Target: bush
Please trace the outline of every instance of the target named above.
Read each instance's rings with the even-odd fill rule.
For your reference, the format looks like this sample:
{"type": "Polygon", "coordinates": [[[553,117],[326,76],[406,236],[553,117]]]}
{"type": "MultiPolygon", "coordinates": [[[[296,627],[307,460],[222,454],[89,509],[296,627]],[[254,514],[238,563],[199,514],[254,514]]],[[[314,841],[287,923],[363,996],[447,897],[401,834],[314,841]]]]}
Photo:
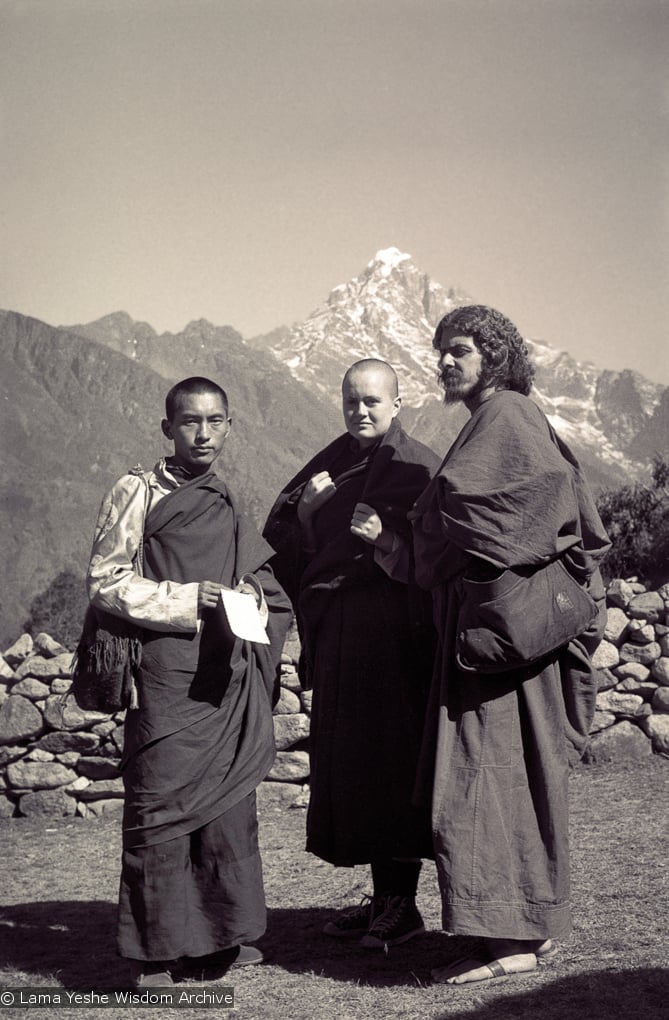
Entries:
{"type": "Polygon", "coordinates": [[[669,577],[669,462],[656,456],[652,471],[652,484],[635,483],[616,490],[608,490],[597,499],[597,506],[602,520],[612,542],[612,547],[603,560],[602,571],[605,580],[635,576],[652,586],[666,582],[669,577]]]}
{"type": "Polygon", "coordinates": [[[45,591],[35,597],[30,605],[29,616],[24,625],[24,630],[33,636],[41,632],[46,632],[70,650],[74,649],[79,639],[88,602],[84,579],[68,569],[56,576],[45,591]]]}

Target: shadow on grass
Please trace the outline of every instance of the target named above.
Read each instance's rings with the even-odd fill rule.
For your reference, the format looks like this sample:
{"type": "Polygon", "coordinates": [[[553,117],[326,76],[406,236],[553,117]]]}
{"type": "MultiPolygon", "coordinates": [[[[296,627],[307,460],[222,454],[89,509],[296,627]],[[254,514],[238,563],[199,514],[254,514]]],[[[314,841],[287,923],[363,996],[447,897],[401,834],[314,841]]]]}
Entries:
{"type": "MultiPolygon", "coordinates": [[[[534,988],[529,984],[531,977],[514,987],[510,982],[495,986],[486,985],[474,986],[481,992],[485,986],[488,1000],[483,1005],[462,999],[463,1016],[470,1020],[517,1020],[521,1017],[539,1017],[543,1020],[631,1020],[638,1017],[644,1020],[663,1020],[667,1015],[667,995],[669,991],[669,971],[659,968],[641,968],[625,970],[603,970],[577,974],[546,982],[534,988]],[[496,988],[500,991],[493,1000],[490,996],[496,988]]],[[[447,996],[449,1008],[436,1020],[454,1020],[453,1009],[461,993],[446,986],[439,986],[444,988],[445,1002],[447,996]]]]}
{"type": "MultiPolygon", "coordinates": [[[[484,983],[459,990],[446,986],[433,986],[443,998],[443,1020],[450,1020],[461,1013],[471,1020],[515,1020],[522,1016],[540,1016],[542,1020],[601,1020],[642,1016],[646,1020],[658,1020],[666,1016],[669,971],[657,968],[595,970],[558,977],[550,964],[524,977],[512,977],[500,983],[484,983]]],[[[52,901],[11,906],[0,911],[0,933],[4,971],[21,975],[20,983],[33,981],[37,984],[55,983],[69,989],[127,987],[127,969],[115,950],[116,904],[102,901],[52,901]]],[[[322,934],[322,928],[333,912],[323,908],[269,909],[268,931],[258,944],[264,950],[268,967],[295,974],[316,975],[331,980],[378,987],[431,986],[430,970],[471,951],[473,940],[432,931],[390,950],[387,955],[382,951],[361,949],[355,941],[330,939],[322,934]]]]}
{"type": "Polygon", "coordinates": [[[117,957],[115,948],[116,904],[102,901],[48,901],[9,906],[0,910],[0,931],[3,944],[3,966],[6,970],[19,971],[42,983],[44,979],[52,978],[65,988],[98,987],[121,987],[126,977],[125,964],[117,957]]]}
{"type": "Polygon", "coordinates": [[[432,983],[431,970],[463,956],[476,955],[479,940],[461,936],[449,936],[440,931],[430,931],[402,945],[390,948],[387,955],[381,950],[364,950],[353,940],[338,940],[322,935],[322,927],[332,916],[333,910],[313,909],[270,909],[268,921],[268,932],[259,943],[269,965],[294,973],[312,974],[333,980],[375,987],[431,987],[439,995],[443,995],[444,1011],[439,1020],[452,1020],[461,1013],[469,1020],[516,1020],[520,1017],[540,1016],[544,1020],[620,1020],[640,1016],[647,1020],[664,1020],[669,989],[669,971],[658,968],[624,968],[609,969],[591,970],[559,976],[560,961],[543,965],[527,975],[510,977],[499,982],[474,984],[458,989],[432,983]]]}
{"type": "MultiPolygon", "coordinates": [[[[112,988],[127,985],[126,963],[117,956],[115,946],[116,904],[100,901],[48,901],[11,906],[0,910],[0,936],[6,948],[2,954],[4,970],[19,972],[42,983],[51,978],[66,988],[112,988]]],[[[470,940],[447,937],[438,932],[431,932],[388,951],[360,949],[356,941],[332,939],[322,935],[321,929],[334,911],[321,908],[269,909],[268,930],[258,944],[265,954],[267,965],[293,973],[315,974],[338,981],[358,981],[377,986],[418,985],[428,983],[430,968],[461,954],[470,940]]]]}
{"type": "Polygon", "coordinates": [[[374,986],[424,985],[430,981],[430,970],[470,951],[476,940],[464,937],[448,936],[439,931],[430,931],[405,943],[388,949],[387,953],[380,949],[366,949],[359,946],[358,939],[337,939],[322,934],[322,927],[337,911],[322,908],[284,909],[277,908],[268,910],[268,931],[258,943],[265,954],[267,963],[292,973],[306,973],[346,982],[355,981],[374,986]]]}

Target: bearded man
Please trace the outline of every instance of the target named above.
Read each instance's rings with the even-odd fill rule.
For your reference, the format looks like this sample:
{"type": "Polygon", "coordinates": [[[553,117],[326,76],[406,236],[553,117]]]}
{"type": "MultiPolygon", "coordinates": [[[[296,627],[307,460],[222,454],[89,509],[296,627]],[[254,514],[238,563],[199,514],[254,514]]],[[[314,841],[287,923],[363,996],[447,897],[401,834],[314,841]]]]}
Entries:
{"type": "MultiPolygon", "coordinates": [[[[432,821],[445,931],[479,937],[482,950],[433,971],[435,980],[457,985],[534,969],[570,930],[567,776],[570,759],[583,753],[594,711],[596,682],[590,658],[604,630],[604,591],[597,564],[610,545],[577,460],[529,396],[533,375],[527,349],[515,326],[500,313],[483,305],[456,309],[441,320],[434,338],[446,403],[464,402],[471,415],[412,514],[417,581],[433,594],[435,622],[440,639],[423,750],[419,794],[432,805],[432,821]],[[462,637],[458,619],[463,603],[463,579],[490,583],[512,570],[522,577],[558,559],[593,599],[594,619],[586,631],[540,659],[492,673],[464,668],[455,646],[462,637]]],[[[548,606],[534,606],[538,622],[548,606]]]]}

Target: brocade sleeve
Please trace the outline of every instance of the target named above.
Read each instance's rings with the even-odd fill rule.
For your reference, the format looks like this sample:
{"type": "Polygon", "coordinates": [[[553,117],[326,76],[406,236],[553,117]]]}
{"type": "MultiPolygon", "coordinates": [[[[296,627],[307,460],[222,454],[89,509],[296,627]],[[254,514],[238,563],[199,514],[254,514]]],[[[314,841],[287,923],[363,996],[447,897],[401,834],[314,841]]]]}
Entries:
{"type": "MultiPolygon", "coordinates": [[[[158,582],[138,575],[133,568],[133,561],[137,553],[144,527],[145,510],[147,493],[145,480],[137,475],[124,475],[103,498],[98,517],[87,578],[89,599],[96,607],[152,630],[165,631],[196,632],[199,627],[197,611],[198,582],[180,583],[167,579],[158,582]]],[[[157,488],[150,487],[149,507],[153,505],[165,495],[157,488]]]]}

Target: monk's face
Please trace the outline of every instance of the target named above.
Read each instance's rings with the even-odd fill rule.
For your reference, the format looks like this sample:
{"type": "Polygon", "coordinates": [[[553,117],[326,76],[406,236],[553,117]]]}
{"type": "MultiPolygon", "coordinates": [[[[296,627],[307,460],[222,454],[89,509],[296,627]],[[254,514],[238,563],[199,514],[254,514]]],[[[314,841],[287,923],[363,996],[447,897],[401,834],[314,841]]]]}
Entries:
{"type": "Polygon", "coordinates": [[[343,413],[347,431],[356,439],[362,448],[372,445],[387,432],[393,419],[400,411],[401,401],[395,390],[395,383],[392,374],[374,366],[369,368],[355,369],[346,374],[342,387],[342,401],[343,413]]]}
{"type": "Polygon", "coordinates": [[[204,392],[184,395],[179,401],[172,420],[164,419],[162,423],[163,434],[174,443],[174,457],[178,465],[190,473],[197,475],[207,473],[219,455],[230,428],[230,420],[225,406],[218,393],[204,392]]]}

